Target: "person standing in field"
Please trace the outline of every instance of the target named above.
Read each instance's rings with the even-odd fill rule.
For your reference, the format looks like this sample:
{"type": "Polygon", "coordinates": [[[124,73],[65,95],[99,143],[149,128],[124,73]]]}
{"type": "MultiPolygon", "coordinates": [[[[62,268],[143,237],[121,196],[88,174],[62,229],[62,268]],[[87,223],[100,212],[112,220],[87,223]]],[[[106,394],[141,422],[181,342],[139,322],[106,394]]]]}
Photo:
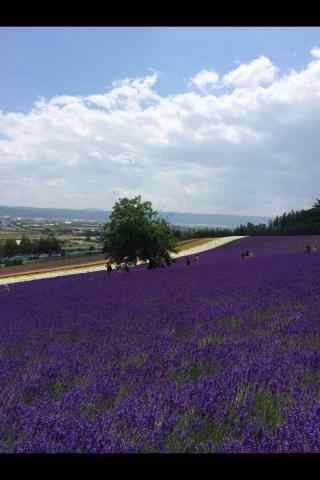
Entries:
{"type": "Polygon", "coordinates": [[[112,264],[110,258],[108,258],[106,264],[107,272],[110,273],[112,272],[112,264]]]}
{"type": "Polygon", "coordinates": [[[130,272],[129,266],[128,263],[127,259],[124,263],[124,269],[126,272],[130,272]]]}
{"type": "Polygon", "coordinates": [[[191,265],[191,262],[189,257],[187,257],[186,260],[186,265],[189,266],[191,265]]]}
{"type": "Polygon", "coordinates": [[[306,253],[311,253],[311,246],[310,245],[306,245],[305,249],[306,253]]]}
{"type": "Polygon", "coordinates": [[[194,261],[195,263],[199,262],[199,256],[195,256],[194,261]]]}

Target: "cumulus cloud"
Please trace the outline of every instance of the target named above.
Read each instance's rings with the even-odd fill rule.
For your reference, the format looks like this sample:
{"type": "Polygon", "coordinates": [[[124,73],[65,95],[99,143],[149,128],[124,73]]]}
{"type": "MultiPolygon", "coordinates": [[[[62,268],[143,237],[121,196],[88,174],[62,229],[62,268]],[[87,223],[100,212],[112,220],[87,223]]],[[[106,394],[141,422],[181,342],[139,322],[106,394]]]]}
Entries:
{"type": "Polygon", "coordinates": [[[238,67],[234,70],[230,72],[223,77],[224,83],[230,85],[237,87],[254,87],[262,84],[263,85],[272,83],[275,80],[278,70],[266,56],[262,56],[258,58],[247,64],[243,64],[238,67]]]}
{"type": "Polygon", "coordinates": [[[319,57],[320,59],[320,48],[313,48],[311,51],[312,56],[313,56],[318,59],[319,57]]]}
{"type": "Polygon", "coordinates": [[[115,82],[105,91],[85,96],[62,95],[47,99],[39,99],[28,113],[0,112],[0,175],[1,203],[11,205],[84,208],[91,207],[110,209],[120,196],[140,194],[153,202],[156,208],[163,210],[214,213],[233,213],[259,215],[281,214],[286,209],[309,207],[319,195],[320,164],[316,161],[320,153],[320,139],[317,127],[320,121],[320,57],[313,53],[313,60],[300,71],[293,70],[282,75],[269,59],[261,57],[226,74],[223,78],[231,88],[227,90],[204,91],[199,88],[215,83],[220,77],[198,75],[198,83],[192,82],[195,90],[168,96],[157,93],[158,74],[153,72],[136,79],[127,79],[115,82]]]}
{"type": "Polygon", "coordinates": [[[131,79],[126,79],[119,81],[114,81],[112,84],[112,88],[107,94],[91,95],[86,98],[87,102],[97,106],[108,110],[115,109],[123,109],[129,111],[141,110],[142,106],[145,102],[157,102],[160,98],[152,89],[158,78],[158,73],[152,73],[143,78],[131,79]]]}
{"type": "Polygon", "coordinates": [[[217,86],[217,83],[219,79],[219,75],[214,71],[202,70],[193,77],[190,82],[189,85],[195,87],[200,90],[204,91],[208,87],[217,86]]]}

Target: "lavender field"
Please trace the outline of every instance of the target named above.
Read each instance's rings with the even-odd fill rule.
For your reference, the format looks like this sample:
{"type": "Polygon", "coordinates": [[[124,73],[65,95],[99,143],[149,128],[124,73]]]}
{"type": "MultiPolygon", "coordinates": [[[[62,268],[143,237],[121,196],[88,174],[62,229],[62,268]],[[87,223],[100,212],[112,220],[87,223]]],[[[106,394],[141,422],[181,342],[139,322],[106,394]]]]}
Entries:
{"type": "Polygon", "coordinates": [[[200,262],[188,267],[182,258],[169,268],[147,270],[142,266],[129,272],[98,272],[10,285],[10,292],[0,287],[0,452],[79,452],[83,453],[136,452],[223,452],[227,453],[258,452],[320,452],[320,252],[306,254],[303,249],[307,243],[320,245],[320,237],[299,237],[249,237],[200,255],[200,262]],[[242,260],[240,254],[247,248],[256,253],[256,258],[242,260]]]}

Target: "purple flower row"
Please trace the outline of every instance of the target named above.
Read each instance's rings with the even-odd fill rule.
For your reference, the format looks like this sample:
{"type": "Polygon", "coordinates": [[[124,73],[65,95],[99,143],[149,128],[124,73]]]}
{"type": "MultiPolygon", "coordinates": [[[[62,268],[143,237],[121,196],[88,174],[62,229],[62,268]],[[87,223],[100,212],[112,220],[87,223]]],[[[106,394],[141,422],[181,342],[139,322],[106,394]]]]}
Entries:
{"type": "Polygon", "coordinates": [[[304,253],[304,245],[319,242],[320,236],[264,237],[246,238],[200,255],[200,262],[187,267],[183,258],[167,269],[148,270],[141,266],[129,272],[99,272],[14,284],[9,292],[0,288],[1,319],[0,324],[0,452],[318,452],[320,443],[319,419],[320,411],[320,253],[304,253]],[[250,249],[256,257],[242,261],[241,252],[250,249]]]}

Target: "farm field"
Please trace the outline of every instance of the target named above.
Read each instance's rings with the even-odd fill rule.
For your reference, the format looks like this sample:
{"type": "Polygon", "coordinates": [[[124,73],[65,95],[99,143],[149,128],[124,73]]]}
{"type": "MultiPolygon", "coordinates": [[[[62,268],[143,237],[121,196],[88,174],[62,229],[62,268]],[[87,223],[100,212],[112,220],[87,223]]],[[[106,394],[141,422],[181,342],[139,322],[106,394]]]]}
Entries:
{"type": "MultiPolygon", "coordinates": [[[[178,242],[178,244],[177,248],[178,252],[197,246],[204,245],[210,241],[214,240],[213,239],[212,236],[211,238],[206,238],[194,239],[186,240],[178,242]]],[[[215,238],[218,239],[218,238],[219,237],[215,238]]]]}
{"type": "MultiPolygon", "coordinates": [[[[15,232],[8,232],[1,230],[0,231],[0,242],[3,243],[7,240],[9,239],[20,240],[22,239],[23,233],[14,231],[15,232]]],[[[28,237],[33,240],[37,239],[38,240],[39,239],[41,235],[36,233],[28,233],[28,237]]]]}
{"type": "Polygon", "coordinates": [[[0,277],[14,273],[22,273],[29,272],[35,270],[39,271],[42,270],[46,271],[52,268],[75,266],[89,263],[102,262],[105,258],[105,254],[100,254],[96,255],[93,255],[74,258],[68,258],[49,260],[35,261],[24,265],[10,266],[4,268],[0,270],[0,277]]]}
{"type": "Polygon", "coordinates": [[[140,265],[128,273],[96,272],[11,285],[10,292],[0,287],[0,452],[79,452],[83,453],[140,452],[196,452],[253,453],[320,452],[320,252],[305,254],[305,244],[320,245],[320,236],[256,237],[245,238],[199,255],[200,262],[187,267],[182,258],[169,268],[149,270],[140,265]],[[252,250],[257,257],[241,260],[241,251],[252,250]]]}

